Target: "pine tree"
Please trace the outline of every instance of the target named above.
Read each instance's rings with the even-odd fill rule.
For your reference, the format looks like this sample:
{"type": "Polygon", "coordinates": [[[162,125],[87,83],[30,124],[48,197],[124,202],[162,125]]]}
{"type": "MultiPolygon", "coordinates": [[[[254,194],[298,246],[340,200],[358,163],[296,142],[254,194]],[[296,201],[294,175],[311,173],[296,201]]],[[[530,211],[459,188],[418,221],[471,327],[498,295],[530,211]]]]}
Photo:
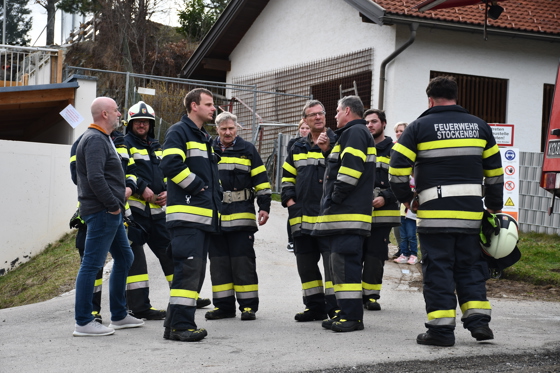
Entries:
{"type": "MultiPolygon", "coordinates": [[[[6,44],[26,46],[30,41],[30,39],[27,34],[30,30],[32,25],[31,10],[27,8],[28,0],[9,0],[6,4],[6,36],[5,40],[6,44]]],[[[3,23],[4,19],[3,11],[5,0],[0,0],[0,15],[3,23]]],[[[3,39],[3,24],[0,24],[0,44],[3,39]]]]}

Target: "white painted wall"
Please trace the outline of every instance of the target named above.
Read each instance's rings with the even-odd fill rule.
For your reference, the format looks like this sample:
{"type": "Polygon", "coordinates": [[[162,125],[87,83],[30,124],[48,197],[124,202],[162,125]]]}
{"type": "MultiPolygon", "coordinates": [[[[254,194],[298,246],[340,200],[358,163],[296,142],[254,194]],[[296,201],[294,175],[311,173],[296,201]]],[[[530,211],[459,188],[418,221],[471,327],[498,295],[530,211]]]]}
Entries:
{"type": "MultiPolygon", "coordinates": [[[[71,145],[64,145],[30,142],[0,140],[0,171],[3,181],[0,185],[0,194],[4,200],[0,220],[0,275],[27,261],[32,257],[40,253],[48,244],[57,240],[65,233],[69,231],[68,222],[76,209],[77,201],[77,190],[70,177],[69,162],[71,145]]],[[[71,138],[70,144],[83,132],[92,121],[89,107],[96,94],[96,81],[86,80],[79,80],[80,87],[76,91],[76,108],[86,120],[74,131],[67,131],[68,123],[65,128],[60,124],[60,131],[71,138]]]]}
{"type": "MultiPolygon", "coordinates": [[[[440,30],[420,27],[415,42],[388,65],[385,98],[385,108],[388,119],[387,134],[394,137],[393,124],[400,121],[410,122],[419,116],[428,107],[425,89],[428,83],[430,70],[434,70],[507,79],[509,83],[507,122],[515,125],[515,144],[521,151],[540,152],[543,83],[553,84],[560,56],[560,44],[491,35],[487,41],[483,41],[482,28],[477,33],[440,30]]],[[[379,70],[382,61],[410,37],[409,26],[381,26],[362,22],[357,11],[345,2],[338,0],[271,0],[230,56],[231,70],[228,74],[228,82],[237,77],[284,68],[325,58],[333,57],[367,48],[373,48],[372,106],[378,106],[379,70]]]]}

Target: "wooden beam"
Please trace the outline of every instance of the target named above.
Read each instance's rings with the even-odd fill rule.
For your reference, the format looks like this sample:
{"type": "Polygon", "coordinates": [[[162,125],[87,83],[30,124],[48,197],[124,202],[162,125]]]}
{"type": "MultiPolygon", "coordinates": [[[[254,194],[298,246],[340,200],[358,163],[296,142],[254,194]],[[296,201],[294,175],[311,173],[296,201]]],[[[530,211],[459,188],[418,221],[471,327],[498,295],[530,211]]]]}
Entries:
{"type": "Polygon", "coordinates": [[[19,104],[43,102],[61,101],[68,100],[74,100],[75,96],[75,88],[61,88],[59,89],[28,91],[14,92],[0,92],[0,106],[12,104],[19,104]]]}

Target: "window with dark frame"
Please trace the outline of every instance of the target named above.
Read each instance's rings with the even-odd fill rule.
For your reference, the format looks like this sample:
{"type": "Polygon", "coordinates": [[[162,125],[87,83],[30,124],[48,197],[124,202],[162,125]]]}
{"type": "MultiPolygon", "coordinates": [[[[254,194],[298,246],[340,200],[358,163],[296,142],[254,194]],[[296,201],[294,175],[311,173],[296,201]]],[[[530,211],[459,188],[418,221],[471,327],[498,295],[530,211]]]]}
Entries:
{"type": "Polygon", "coordinates": [[[436,71],[430,71],[430,79],[439,76],[454,76],[458,85],[458,104],[465,108],[472,114],[484,120],[488,123],[506,123],[507,94],[508,80],[503,79],[436,71]]]}
{"type": "Polygon", "coordinates": [[[554,94],[555,85],[551,84],[544,84],[543,91],[543,102],[541,132],[541,152],[544,152],[545,147],[548,134],[548,130],[551,111],[554,94]]]}

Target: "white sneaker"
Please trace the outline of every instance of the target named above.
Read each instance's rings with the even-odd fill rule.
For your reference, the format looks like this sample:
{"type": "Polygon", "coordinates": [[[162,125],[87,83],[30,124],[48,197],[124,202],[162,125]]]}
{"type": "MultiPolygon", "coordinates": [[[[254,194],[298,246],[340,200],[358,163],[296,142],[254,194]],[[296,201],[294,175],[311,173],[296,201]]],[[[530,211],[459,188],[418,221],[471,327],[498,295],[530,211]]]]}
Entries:
{"type": "Polygon", "coordinates": [[[88,337],[105,336],[114,334],[115,332],[113,328],[107,327],[98,322],[94,320],[89,323],[83,326],[75,325],[75,331],[73,332],[73,336],[78,337],[88,337]]]}
{"type": "Polygon", "coordinates": [[[409,265],[413,265],[417,264],[418,260],[417,256],[411,255],[408,260],[407,262],[409,265]]]}
{"type": "Polygon", "coordinates": [[[398,258],[394,259],[394,262],[397,263],[402,264],[406,264],[409,258],[408,257],[401,254],[398,258]]]}
{"type": "Polygon", "coordinates": [[[139,327],[145,324],[143,320],[134,317],[129,314],[127,314],[127,315],[124,319],[117,321],[111,321],[111,323],[108,327],[115,329],[119,329],[132,328],[139,327]]]}

